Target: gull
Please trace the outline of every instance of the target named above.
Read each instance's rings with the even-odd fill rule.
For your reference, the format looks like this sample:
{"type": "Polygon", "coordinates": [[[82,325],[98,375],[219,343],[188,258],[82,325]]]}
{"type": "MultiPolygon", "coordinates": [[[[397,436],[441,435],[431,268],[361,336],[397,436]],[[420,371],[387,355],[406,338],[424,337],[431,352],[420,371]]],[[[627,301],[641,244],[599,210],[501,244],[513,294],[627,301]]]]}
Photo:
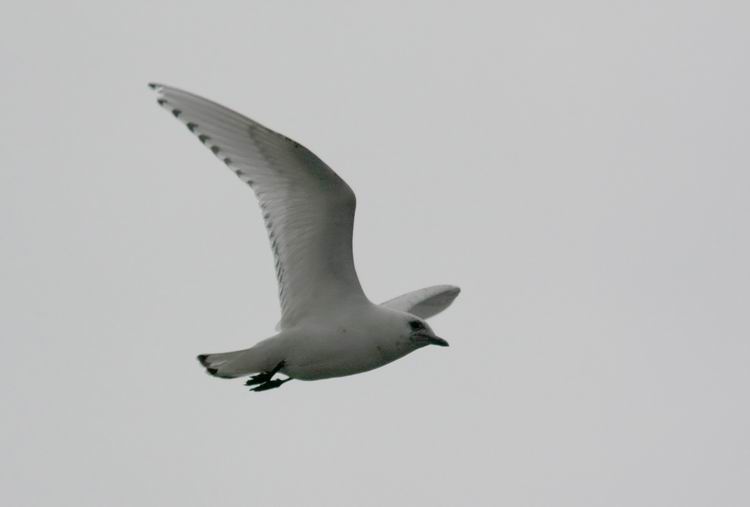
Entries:
{"type": "Polygon", "coordinates": [[[156,92],[158,104],[169,111],[246,184],[251,187],[259,201],[274,257],[281,311],[278,333],[244,350],[199,355],[198,360],[210,375],[221,378],[250,377],[246,384],[253,392],[276,388],[293,379],[309,381],[357,374],[383,366],[427,345],[448,346],[448,342],[436,335],[426,321],[449,306],[461,291],[453,285],[438,285],[410,292],[378,305],[371,302],[363,292],[353,262],[352,235],[356,202],[355,195],[347,183],[319,158],[300,144],[228,108],[183,90],[161,84],[149,83],[156,92]],[[286,378],[273,378],[279,372],[286,378]]]}

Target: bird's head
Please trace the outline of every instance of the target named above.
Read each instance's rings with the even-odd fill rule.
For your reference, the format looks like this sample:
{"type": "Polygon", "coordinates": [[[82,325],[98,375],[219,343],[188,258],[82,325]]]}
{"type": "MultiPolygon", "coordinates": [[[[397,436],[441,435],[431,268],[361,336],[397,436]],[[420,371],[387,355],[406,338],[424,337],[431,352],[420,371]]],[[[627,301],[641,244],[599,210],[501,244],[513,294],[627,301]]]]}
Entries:
{"type": "Polygon", "coordinates": [[[435,334],[426,322],[416,317],[409,315],[407,321],[409,341],[417,348],[418,348],[428,345],[449,346],[447,341],[435,335],[435,334]]]}

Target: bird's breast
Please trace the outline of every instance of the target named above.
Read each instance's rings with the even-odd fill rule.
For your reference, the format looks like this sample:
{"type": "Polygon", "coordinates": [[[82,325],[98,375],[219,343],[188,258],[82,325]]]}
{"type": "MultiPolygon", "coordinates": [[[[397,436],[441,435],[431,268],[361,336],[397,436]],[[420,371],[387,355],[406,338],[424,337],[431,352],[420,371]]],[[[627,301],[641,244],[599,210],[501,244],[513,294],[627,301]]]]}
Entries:
{"type": "Polygon", "coordinates": [[[293,347],[289,348],[292,352],[286,360],[285,373],[300,380],[314,380],[351,375],[375,369],[403,356],[406,352],[400,353],[385,345],[375,337],[347,330],[344,332],[336,332],[323,336],[308,336],[293,347]]]}

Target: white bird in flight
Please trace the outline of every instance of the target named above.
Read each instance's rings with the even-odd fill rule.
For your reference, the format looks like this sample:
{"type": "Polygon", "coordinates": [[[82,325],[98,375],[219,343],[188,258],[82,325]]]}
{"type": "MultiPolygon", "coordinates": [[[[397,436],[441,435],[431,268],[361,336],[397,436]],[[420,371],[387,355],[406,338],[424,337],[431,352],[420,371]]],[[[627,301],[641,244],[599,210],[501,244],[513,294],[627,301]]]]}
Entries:
{"type": "Polygon", "coordinates": [[[222,378],[234,378],[252,375],[246,384],[255,392],[275,388],[292,379],[315,380],[356,374],[378,368],[429,344],[448,347],[448,342],[436,335],[424,320],[446,309],[461,291],[458,287],[447,285],[434,286],[404,294],[379,305],[371,302],[362,291],[353,263],[352,236],[356,199],[350,187],[316,155],[301,145],[228,108],[177,88],[151,83],[150,87],[158,93],[158,104],[168,110],[243,181],[253,189],[260,204],[274,256],[282,315],[276,334],[247,349],[231,352],[198,355],[198,359],[210,375],[222,378]],[[273,378],[280,372],[287,378],[273,378]]]}

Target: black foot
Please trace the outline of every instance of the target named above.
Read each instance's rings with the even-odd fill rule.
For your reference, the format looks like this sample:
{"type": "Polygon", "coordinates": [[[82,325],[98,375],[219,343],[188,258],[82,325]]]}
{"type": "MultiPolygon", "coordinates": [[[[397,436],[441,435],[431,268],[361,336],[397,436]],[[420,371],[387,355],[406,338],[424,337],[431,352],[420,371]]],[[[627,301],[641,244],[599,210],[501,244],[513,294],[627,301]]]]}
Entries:
{"type": "Polygon", "coordinates": [[[292,379],[291,377],[284,379],[280,379],[270,380],[250,390],[257,392],[268,390],[280,387],[282,385],[292,379]]]}
{"type": "Polygon", "coordinates": [[[246,381],[245,386],[251,386],[259,384],[263,384],[272,380],[273,374],[267,372],[263,372],[252,376],[246,381]]]}
{"type": "Polygon", "coordinates": [[[282,361],[274,367],[271,371],[260,373],[252,376],[245,384],[247,386],[252,386],[256,385],[258,386],[251,391],[262,391],[278,387],[290,379],[280,380],[273,380],[273,376],[283,368],[286,362],[282,361]]]}

